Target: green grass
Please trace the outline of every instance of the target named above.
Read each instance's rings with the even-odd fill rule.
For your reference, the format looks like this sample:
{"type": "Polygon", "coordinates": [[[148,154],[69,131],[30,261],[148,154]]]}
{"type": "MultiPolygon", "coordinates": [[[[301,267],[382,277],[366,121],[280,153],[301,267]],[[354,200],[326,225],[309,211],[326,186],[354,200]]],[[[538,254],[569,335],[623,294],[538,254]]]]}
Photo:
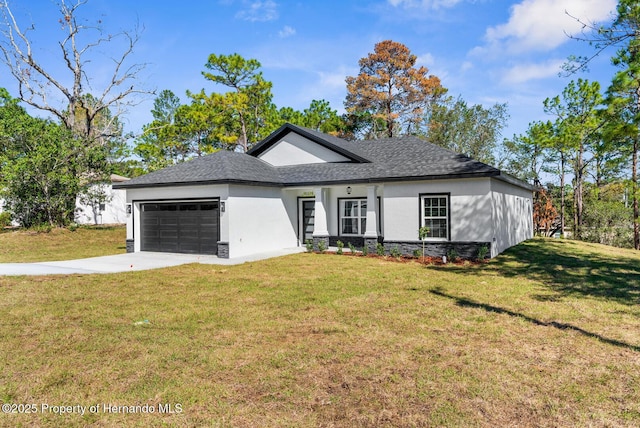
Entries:
{"type": "Polygon", "coordinates": [[[321,426],[390,427],[433,426],[640,426],[640,253],[569,241],[531,240],[484,265],[427,267],[372,258],[314,254],[302,254],[236,266],[188,265],[155,271],[83,276],[0,277],[0,402],[60,405],[135,405],[182,404],[183,413],[56,415],[0,415],[1,426],[209,426],[232,427],[275,426],[310,427],[321,426]]]}
{"type": "Polygon", "coordinates": [[[20,229],[0,231],[0,263],[53,261],[66,260],[117,254],[126,252],[125,240],[126,236],[126,230],[124,226],[83,226],[73,231],[61,228],[57,228],[48,233],[20,229]]]}

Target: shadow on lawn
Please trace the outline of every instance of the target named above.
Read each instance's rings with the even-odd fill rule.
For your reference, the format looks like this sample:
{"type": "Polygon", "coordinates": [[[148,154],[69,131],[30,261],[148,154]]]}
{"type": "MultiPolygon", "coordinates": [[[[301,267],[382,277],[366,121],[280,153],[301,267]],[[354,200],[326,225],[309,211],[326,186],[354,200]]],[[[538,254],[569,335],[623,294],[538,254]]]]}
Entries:
{"type": "Polygon", "coordinates": [[[454,300],[456,304],[461,307],[466,307],[483,309],[488,312],[498,313],[520,318],[538,326],[551,327],[563,330],[569,330],[577,332],[585,336],[596,339],[604,343],[629,349],[640,353],[640,346],[630,344],[618,340],[607,338],[596,333],[590,332],[574,325],[552,321],[550,322],[545,322],[523,314],[499,307],[448,294],[436,288],[428,291],[438,296],[454,300]]]}
{"type": "MultiPolygon", "coordinates": [[[[607,299],[629,305],[640,305],[640,259],[626,256],[619,249],[611,248],[611,256],[602,255],[600,248],[591,250],[589,246],[579,245],[570,241],[558,241],[547,239],[533,239],[511,248],[487,265],[485,269],[494,270],[504,277],[521,277],[539,280],[561,296],[587,296],[607,299]]],[[[542,301],[550,296],[538,296],[542,301]]]]}

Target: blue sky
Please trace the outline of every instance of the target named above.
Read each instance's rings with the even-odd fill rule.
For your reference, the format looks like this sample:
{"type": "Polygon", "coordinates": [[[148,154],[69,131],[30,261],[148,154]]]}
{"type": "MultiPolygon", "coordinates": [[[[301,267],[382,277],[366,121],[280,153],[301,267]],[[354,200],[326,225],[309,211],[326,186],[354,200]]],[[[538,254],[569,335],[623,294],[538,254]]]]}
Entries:
{"type": "MultiPolygon", "coordinates": [[[[186,103],[185,91],[217,90],[200,75],[209,54],[238,54],[261,61],[264,77],[273,83],[274,101],[278,107],[307,108],[313,99],[326,99],[341,113],[346,92],[345,77],[358,74],[358,60],[372,51],[376,42],[389,39],[405,44],[432,73],[438,76],[451,95],[460,95],[469,103],[487,106],[507,102],[511,116],[504,137],[525,132],[529,122],[547,118],[542,109],[542,100],[560,93],[570,80],[580,77],[599,81],[605,89],[614,71],[610,64],[611,51],[594,61],[589,72],[570,77],[559,77],[560,66],[570,54],[587,55],[594,51],[587,44],[571,40],[565,33],[576,34],[581,28],[565,11],[588,21],[607,21],[613,16],[616,0],[334,0],[312,1],[260,0],[204,0],[181,2],[136,0],[90,0],[80,11],[92,22],[99,18],[107,32],[132,29],[137,23],[145,28],[131,60],[147,64],[139,83],[147,89],[170,89],[186,103]]],[[[34,22],[35,55],[57,73],[63,70],[53,43],[61,36],[54,0],[9,0],[22,27],[34,22]]],[[[124,115],[128,131],[137,132],[151,119],[152,96],[124,115]]],[[[95,61],[90,65],[94,88],[99,90],[103,63],[95,61]]],[[[14,88],[10,77],[3,68],[0,72],[0,87],[14,88]]],[[[103,53],[107,58],[118,47],[105,44],[103,53]]]]}

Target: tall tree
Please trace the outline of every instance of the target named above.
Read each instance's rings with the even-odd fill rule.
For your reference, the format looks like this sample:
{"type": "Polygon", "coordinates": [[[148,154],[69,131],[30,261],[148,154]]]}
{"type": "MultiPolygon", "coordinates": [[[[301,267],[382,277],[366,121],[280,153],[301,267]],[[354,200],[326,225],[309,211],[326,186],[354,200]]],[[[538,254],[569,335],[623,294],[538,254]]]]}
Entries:
{"type": "Polygon", "coordinates": [[[623,57],[629,55],[627,68],[617,73],[607,92],[608,111],[618,119],[608,124],[606,137],[613,139],[622,146],[622,151],[627,154],[631,171],[629,184],[632,201],[633,216],[634,246],[636,250],[640,249],[640,212],[638,198],[638,153],[640,149],[640,63],[639,58],[634,58],[638,53],[620,53],[623,57]]]}
{"type": "Polygon", "coordinates": [[[134,152],[140,159],[144,172],[150,172],[171,165],[187,158],[188,154],[188,149],[176,126],[176,118],[178,110],[181,106],[180,100],[171,90],[164,90],[155,98],[152,113],[153,121],[143,126],[142,133],[136,140],[134,152]]]}
{"type": "Polygon", "coordinates": [[[318,131],[334,135],[342,135],[346,127],[343,117],[339,116],[336,110],[332,109],[328,101],[324,100],[312,100],[309,107],[305,109],[301,112],[290,107],[284,107],[277,110],[275,119],[268,120],[266,125],[269,131],[273,131],[283,124],[288,123],[309,128],[318,131]]]}
{"type": "Polygon", "coordinates": [[[203,75],[206,79],[218,84],[228,87],[232,90],[225,95],[224,103],[227,107],[227,113],[234,118],[233,122],[237,123],[237,143],[245,152],[254,144],[264,137],[263,123],[262,119],[272,107],[271,101],[272,97],[271,90],[272,84],[264,79],[260,70],[261,64],[255,59],[246,59],[238,54],[226,55],[211,54],[205,67],[208,71],[202,71],[203,75]]]}
{"type": "Polygon", "coordinates": [[[584,186],[588,163],[585,158],[585,154],[590,149],[592,144],[600,138],[599,131],[603,125],[597,109],[601,106],[603,101],[600,91],[600,86],[598,82],[591,82],[581,79],[569,83],[563,91],[562,97],[558,96],[544,101],[545,112],[554,115],[556,119],[555,127],[560,146],[572,154],[572,161],[574,180],[574,192],[573,209],[574,213],[573,232],[575,237],[580,239],[583,225],[584,193],[584,186]]]}
{"type": "Polygon", "coordinates": [[[344,123],[342,117],[338,115],[336,110],[332,109],[329,102],[325,100],[312,100],[309,107],[303,111],[303,126],[325,133],[329,133],[336,134],[340,132],[344,129],[344,123]]]}
{"type": "MultiPolygon", "coordinates": [[[[34,35],[38,28],[34,23],[24,25],[14,11],[8,0],[0,0],[0,58],[17,84],[18,98],[25,103],[58,119],[74,141],[79,142],[72,147],[73,155],[79,161],[69,163],[70,173],[86,182],[93,180],[102,181],[109,172],[109,155],[126,150],[119,118],[126,108],[138,102],[138,96],[149,92],[137,88],[137,77],[146,65],[132,63],[131,58],[135,46],[139,39],[139,31],[108,34],[103,31],[100,19],[95,19],[95,24],[83,16],[82,8],[89,0],[60,0],[57,4],[58,19],[51,19],[50,23],[57,26],[60,36],[50,47],[38,45],[34,35]],[[45,58],[41,57],[41,52],[58,53],[45,58]],[[111,52],[105,57],[107,46],[111,52]]],[[[68,195],[67,205],[74,205],[77,195],[68,195]]],[[[68,210],[69,221],[73,221],[73,211],[68,210]]]]}
{"type": "Polygon", "coordinates": [[[566,184],[567,168],[570,150],[569,145],[566,140],[569,136],[566,132],[567,128],[557,125],[561,124],[561,120],[556,120],[555,123],[548,122],[547,133],[543,146],[548,154],[547,159],[543,168],[544,172],[553,174],[559,177],[560,206],[559,225],[561,237],[565,236],[566,215],[567,207],[567,188],[566,184]]]}
{"type": "Polygon", "coordinates": [[[538,121],[529,124],[529,127],[524,135],[515,135],[510,139],[506,139],[502,142],[510,156],[504,166],[505,171],[535,185],[540,185],[541,174],[548,159],[547,149],[551,132],[552,124],[549,122],[542,122],[538,121]]]}
{"type": "MultiPolygon", "coordinates": [[[[617,15],[608,25],[597,26],[593,24],[576,19],[583,24],[583,34],[574,38],[578,40],[585,41],[595,47],[595,53],[589,57],[572,57],[566,67],[567,72],[572,73],[586,68],[591,60],[611,48],[618,49],[612,61],[621,69],[616,74],[608,91],[607,103],[613,111],[617,111],[621,119],[618,140],[626,142],[628,146],[627,152],[630,156],[631,176],[630,180],[633,211],[633,222],[634,248],[640,251],[640,209],[638,201],[638,152],[640,141],[640,35],[640,3],[636,0],[618,0],[617,15]]],[[[610,131],[607,136],[616,138],[610,131]]]]}
{"type": "Polygon", "coordinates": [[[40,51],[54,52],[56,48],[43,49],[34,45],[30,36],[37,28],[33,23],[22,27],[7,0],[1,0],[0,9],[3,18],[0,45],[1,58],[18,85],[19,99],[38,109],[49,113],[58,118],[66,128],[89,143],[94,143],[94,137],[108,131],[110,124],[103,121],[105,110],[110,110],[112,119],[120,116],[127,107],[137,103],[135,96],[149,92],[137,88],[136,83],[139,74],[146,65],[131,63],[130,58],[139,39],[139,31],[105,34],[98,19],[92,24],[81,17],[81,9],[89,0],[61,0],[58,4],[58,16],[57,23],[62,33],[58,42],[60,67],[46,62],[37,56],[40,51]],[[108,42],[111,48],[116,47],[121,49],[120,54],[112,53],[106,58],[102,54],[108,42]],[[87,97],[89,89],[93,94],[92,98],[87,97]],[[102,56],[104,61],[98,60],[102,56]]]}
{"type": "Polygon", "coordinates": [[[455,100],[449,98],[441,102],[434,104],[428,117],[427,137],[431,142],[459,153],[463,153],[474,159],[490,164],[495,164],[494,153],[502,130],[506,125],[509,116],[506,104],[496,104],[489,108],[478,105],[469,106],[463,99],[459,98],[455,100]]]}
{"type": "Polygon", "coordinates": [[[89,175],[99,172],[106,159],[106,151],[101,147],[85,148],[83,140],[77,138],[64,126],[49,120],[31,117],[3,88],[0,92],[0,183],[0,194],[5,200],[12,217],[24,226],[46,223],[53,225],[64,225],[73,220],[76,197],[87,192],[91,184],[86,178],[77,174],[78,169],[84,171],[89,175]]]}
{"type": "Polygon", "coordinates": [[[371,137],[387,136],[391,137],[404,133],[415,132],[431,103],[447,91],[442,86],[439,78],[429,75],[426,67],[415,67],[417,57],[403,44],[390,40],[386,40],[375,44],[373,53],[359,60],[360,72],[356,77],[346,77],[347,91],[345,106],[348,113],[362,118],[363,113],[370,118],[368,133],[371,137]],[[378,128],[381,124],[383,129],[378,128]]]}

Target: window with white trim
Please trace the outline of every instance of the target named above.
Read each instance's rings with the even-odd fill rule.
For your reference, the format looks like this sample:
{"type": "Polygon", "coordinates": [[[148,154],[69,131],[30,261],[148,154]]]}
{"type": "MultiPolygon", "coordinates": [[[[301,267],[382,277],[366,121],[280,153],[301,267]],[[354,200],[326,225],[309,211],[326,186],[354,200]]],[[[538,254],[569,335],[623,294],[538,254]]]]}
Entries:
{"type": "Polygon", "coordinates": [[[449,224],[449,195],[444,194],[442,195],[421,195],[421,226],[425,226],[429,228],[427,239],[433,239],[446,240],[450,237],[448,236],[449,224]]]}
{"type": "Polygon", "coordinates": [[[341,199],[339,208],[340,216],[340,235],[364,235],[366,228],[367,199],[341,199]]]}

